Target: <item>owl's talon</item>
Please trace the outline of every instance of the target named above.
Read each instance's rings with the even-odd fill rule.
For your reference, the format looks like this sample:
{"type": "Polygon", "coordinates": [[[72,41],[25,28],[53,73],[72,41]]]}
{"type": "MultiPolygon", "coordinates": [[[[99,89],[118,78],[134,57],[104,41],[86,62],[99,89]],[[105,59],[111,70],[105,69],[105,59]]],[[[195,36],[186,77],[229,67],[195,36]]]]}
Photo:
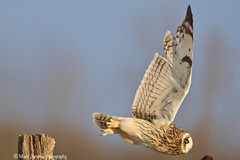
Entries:
{"type": "Polygon", "coordinates": [[[107,133],[104,133],[100,134],[100,136],[105,136],[109,134],[107,133]]]}
{"type": "Polygon", "coordinates": [[[106,128],[108,129],[104,129],[102,134],[99,135],[101,136],[105,136],[109,134],[114,134],[113,130],[110,128],[106,128]]]}

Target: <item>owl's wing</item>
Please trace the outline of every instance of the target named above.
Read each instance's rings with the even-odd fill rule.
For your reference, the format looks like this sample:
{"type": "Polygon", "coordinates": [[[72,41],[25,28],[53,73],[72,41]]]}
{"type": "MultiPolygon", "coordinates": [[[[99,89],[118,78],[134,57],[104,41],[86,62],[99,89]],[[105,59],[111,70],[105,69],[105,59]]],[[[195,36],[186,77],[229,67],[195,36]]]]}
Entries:
{"type": "Polygon", "coordinates": [[[179,108],[189,89],[191,81],[193,49],[193,34],[192,15],[190,6],[189,5],[186,17],[182,24],[178,27],[177,32],[176,38],[172,36],[171,32],[169,30],[166,34],[164,40],[166,42],[166,46],[164,42],[164,49],[167,55],[167,59],[158,53],[155,54],[154,58],[147,69],[135,96],[132,107],[132,112],[135,117],[143,119],[150,121],[159,126],[164,125],[168,125],[173,122],[174,119],[179,108]]]}
{"type": "MultiPolygon", "coordinates": [[[[192,69],[193,49],[193,21],[191,9],[190,5],[189,4],[187,11],[186,16],[184,20],[181,25],[177,27],[176,39],[175,37],[171,38],[174,40],[172,41],[174,48],[173,46],[172,53],[173,55],[172,62],[174,70],[174,75],[176,76],[175,80],[176,79],[182,87],[184,87],[188,81],[189,77],[191,78],[192,69]]],[[[168,54],[171,54],[167,52],[166,53],[169,58],[168,54]]]]}

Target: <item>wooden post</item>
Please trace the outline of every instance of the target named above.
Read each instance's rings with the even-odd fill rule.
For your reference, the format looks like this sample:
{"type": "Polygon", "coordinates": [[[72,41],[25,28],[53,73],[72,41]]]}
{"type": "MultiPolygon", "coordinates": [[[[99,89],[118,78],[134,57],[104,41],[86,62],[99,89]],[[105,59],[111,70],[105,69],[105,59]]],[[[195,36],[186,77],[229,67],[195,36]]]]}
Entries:
{"type": "Polygon", "coordinates": [[[53,152],[55,144],[55,140],[49,136],[44,134],[28,135],[30,134],[22,134],[24,135],[19,135],[18,140],[18,154],[17,156],[18,160],[52,160],[53,158],[53,152]]]}
{"type": "Polygon", "coordinates": [[[213,157],[207,155],[205,156],[200,160],[213,160],[213,157]]]}

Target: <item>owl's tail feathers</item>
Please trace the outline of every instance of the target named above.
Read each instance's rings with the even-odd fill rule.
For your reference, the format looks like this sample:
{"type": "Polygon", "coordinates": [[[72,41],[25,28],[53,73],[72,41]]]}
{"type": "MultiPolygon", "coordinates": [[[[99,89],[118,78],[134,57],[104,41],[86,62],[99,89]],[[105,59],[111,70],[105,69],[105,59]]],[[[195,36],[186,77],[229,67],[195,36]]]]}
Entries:
{"type": "Polygon", "coordinates": [[[101,136],[105,136],[109,134],[117,134],[119,130],[119,121],[117,119],[119,118],[112,116],[100,113],[93,113],[93,120],[95,123],[97,127],[101,128],[103,133],[102,132],[101,136]]]}
{"type": "Polygon", "coordinates": [[[95,122],[96,126],[102,129],[107,129],[108,127],[107,122],[111,122],[110,121],[112,118],[112,116],[100,113],[93,113],[93,121],[95,122]]]}

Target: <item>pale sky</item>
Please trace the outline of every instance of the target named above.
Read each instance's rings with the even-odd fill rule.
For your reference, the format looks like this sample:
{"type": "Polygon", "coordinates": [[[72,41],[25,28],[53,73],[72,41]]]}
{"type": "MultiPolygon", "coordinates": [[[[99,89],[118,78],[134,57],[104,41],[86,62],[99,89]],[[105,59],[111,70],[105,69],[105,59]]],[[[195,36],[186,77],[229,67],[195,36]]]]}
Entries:
{"type": "Polygon", "coordinates": [[[131,116],[131,105],[137,88],[147,67],[156,51],[163,53],[162,41],[166,31],[171,30],[174,34],[177,27],[184,18],[188,4],[191,4],[194,20],[194,47],[193,77],[191,89],[176,118],[175,123],[191,131],[196,123],[201,120],[211,126],[207,130],[213,145],[222,150],[230,149],[235,146],[240,146],[240,129],[235,126],[239,126],[240,118],[239,96],[240,92],[240,75],[238,70],[240,55],[236,48],[240,46],[238,38],[240,25],[239,14],[240,1],[200,1],[196,2],[188,1],[162,1],[152,0],[112,1],[108,0],[100,1],[68,1],[64,0],[38,1],[19,1],[0,1],[0,117],[1,123],[11,120],[29,121],[34,125],[42,126],[49,121],[55,118],[63,119],[78,124],[94,132],[96,129],[92,122],[92,112],[100,112],[122,116],[131,116]],[[215,135],[223,136],[229,135],[224,149],[215,135]],[[205,115],[212,121],[207,123],[205,115]]]}

